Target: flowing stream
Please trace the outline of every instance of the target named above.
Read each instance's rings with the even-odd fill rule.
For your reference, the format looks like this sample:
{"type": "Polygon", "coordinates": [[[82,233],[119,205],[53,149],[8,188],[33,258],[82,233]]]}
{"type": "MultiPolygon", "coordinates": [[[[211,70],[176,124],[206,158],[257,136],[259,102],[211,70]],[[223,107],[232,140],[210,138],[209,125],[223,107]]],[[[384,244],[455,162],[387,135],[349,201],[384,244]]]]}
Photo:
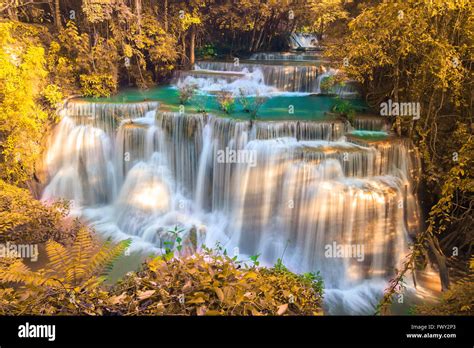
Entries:
{"type": "MultiPolygon", "coordinates": [[[[287,267],[296,272],[321,272],[325,282],[325,299],[328,313],[371,314],[387,283],[408,250],[408,241],[419,229],[419,207],[415,193],[418,159],[407,140],[400,139],[371,143],[354,141],[346,136],[352,128],[346,123],[336,120],[304,121],[250,121],[207,115],[161,111],[158,102],[120,103],[98,103],[74,100],[66,103],[60,112],[61,120],[52,135],[45,161],[50,177],[42,200],[51,201],[60,197],[73,200],[73,212],[85,218],[100,233],[115,240],[133,238],[132,249],[161,253],[163,242],[171,239],[169,229],[180,225],[184,230],[185,250],[204,244],[211,247],[219,243],[231,254],[245,260],[251,255],[260,254],[259,260],[266,265],[273,265],[279,257],[287,267]]],[[[258,72],[258,76],[248,80],[248,85],[274,91],[317,89],[317,68],[279,72],[262,65],[257,72],[242,66],[246,75],[258,72]]],[[[226,80],[225,72],[232,69],[221,63],[200,63],[199,68],[224,71],[221,76],[200,76],[202,89],[226,80]]],[[[366,118],[355,122],[356,129],[381,130],[384,126],[380,119],[366,118]]],[[[197,79],[189,74],[180,76],[179,84],[187,78],[197,79]]]]}

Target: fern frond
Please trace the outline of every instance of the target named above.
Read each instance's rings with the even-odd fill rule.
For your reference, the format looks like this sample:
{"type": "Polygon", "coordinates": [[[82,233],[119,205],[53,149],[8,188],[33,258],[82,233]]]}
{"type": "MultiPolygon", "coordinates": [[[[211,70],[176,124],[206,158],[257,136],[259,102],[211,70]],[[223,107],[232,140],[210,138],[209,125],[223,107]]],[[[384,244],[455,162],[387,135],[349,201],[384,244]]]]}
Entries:
{"type": "Polygon", "coordinates": [[[104,277],[91,277],[93,278],[89,278],[85,283],[81,284],[81,288],[89,291],[94,289],[96,288],[105,281],[106,278],[104,277]]]}
{"type": "Polygon", "coordinates": [[[124,252],[131,244],[131,239],[127,239],[129,240],[124,240],[115,245],[108,241],[105,242],[97,253],[93,257],[90,263],[90,271],[88,272],[89,276],[98,275],[96,274],[106,275],[110,272],[115,262],[124,252]]]}
{"type": "Polygon", "coordinates": [[[7,283],[7,282],[20,283],[27,285],[39,286],[42,285],[52,285],[57,282],[52,279],[47,277],[43,272],[35,272],[31,271],[29,267],[22,262],[21,260],[17,260],[11,264],[8,268],[4,269],[0,269],[0,282],[7,283]]]}
{"type": "Polygon", "coordinates": [[[66,273],[66,281],[71,284],[77,284],[84,279],[87,273],[87,268],[91,254],[94,247],[91,234],[86,228],[81,228],[78,232],[75,240],[71,249],[70,255],[71,259],[70,267],[67,268],[66,273]]]}
{"type": "Polygon", "coordinates": [[[68,249],[66,249],[63,245],[51,240],[46,243],[46,251],[49,261],[48,268],[51,268],[59,274],[64,274],[69,267],[71,260],[68,249]]]}

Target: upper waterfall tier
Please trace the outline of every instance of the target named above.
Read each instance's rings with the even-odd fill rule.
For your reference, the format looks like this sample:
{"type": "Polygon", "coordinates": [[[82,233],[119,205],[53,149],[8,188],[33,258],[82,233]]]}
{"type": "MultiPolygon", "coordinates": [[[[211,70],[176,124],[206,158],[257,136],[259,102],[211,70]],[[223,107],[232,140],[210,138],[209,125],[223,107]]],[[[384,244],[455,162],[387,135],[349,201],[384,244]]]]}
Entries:
{"type": "MultiPolygon", "coordinates": [[[[196,70],[234,72],[240,72],[245,71],[254,75],[257,71],[261,71],[263,78],[264,85],[272,86],[281,91],[292,92],[299,92],[314,93],[318,91],[318,81],[317,77],[325,71],[324,67],[312,65],[294,65],[290,66],[284,65],[274,65],[246,63],[240,63],[237,65],[231,62],[211,62],[204,61],[196,63],[196,70]]],[[[218,79],[223,77],[215,76],[207,76],[206,79],[218,79]]]]}
{"type": "Polygon", "coordinates": [[[321,54],[317,52],[307,52],[303,53],[299,52],[260,52],[252,54],[249,60],[268,61],[294,61],[301,62],[306,61],[317,62],[321,62],[321,54]]]}

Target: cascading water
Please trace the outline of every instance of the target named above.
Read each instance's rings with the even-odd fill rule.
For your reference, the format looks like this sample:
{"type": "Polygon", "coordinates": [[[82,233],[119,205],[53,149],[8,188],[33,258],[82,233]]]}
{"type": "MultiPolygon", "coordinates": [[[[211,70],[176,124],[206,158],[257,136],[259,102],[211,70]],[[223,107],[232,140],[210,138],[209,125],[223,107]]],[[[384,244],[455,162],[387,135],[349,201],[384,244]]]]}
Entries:
{"type": "MultiPolygon", "coordinates": [[[[213,93],[225,91],[231,93],[235,96],[239,96],[242,91],[247,95],[268,95],[285,93],[305,93],[322,94],[321,85],[324,79],[334,76],[338,73],[338,69],[326,68],[321,65],[286,65],[243,63],[236,64],[229,62],[203,61],[196,63],[194,70],[177,72],[176,83],[179,87],[186,85],[195,85],[198,90],[209,93],[213,93]]],[[[341,85],[335,85],[329,90],[324,92],[347,98],[359,96],[354,82],[349,81],[341,85]]]]}
{"type": "MultiPolygon", "coordinates": [[[[240,63],[237,65],[231,62],[209,62],[204,61],[196,63],[196,70],[201,74],[206,71],[216,74],[216,72],[244,72],[247,80],[260,81],[270,87],[275,87],[268,92],[280,91],[289,92],[315,93],[318,89],[318,75],[324,71],[321,67],[313,65],[276,65],[245,63],[240,63]]],[[[188,71],[178,77],[178,84],[183,83],[185,78],[193,73],[188,71]]],[[[210,83],[223,80],[223,76],[216,76],[212,79],[208,79],[210,83]]],[[[224,90],[231,87],[223,86],[224,90]]],[[[193,78],[198,79],[199,75],[193,78]]],[[[229,73],[226,77],[229,78],[229,73]]]]}
{"type": "Polygon", "coordinates": [[[252,54],[249,60],[264,61],[298,61],[296,62],[308,61],[317,62],[321,60],[321,55],[317,52],[307,52],[303,53],[295,52],[260,52],[252,54]]]}
{"type": "Polygon", "coordinates": [[[43,199],[48,201],[61,197],[74,200],[79,214],[101,233],[116,240],[132,237],[133,248],[159,252],[163,242],[170,238],[168,230],[177,225],[184,228],[186,241],[193,239],[210,246],[218,242],[231,252],[239,249],[240,257],[260,253],[263,264],[273,264],[280,257],[290,269],[299,272],[321,271],[326,287],[326,302],[330,313],[370,313],[380,296],[388,276],[392,275],[407,250],[408,231],[416,231],[419,218],[412,176],[415,165],[407,143],[399,142],[369,146],[346,141],[347,125],[339,121],[313,122],[305,121],[257,122],[241,121],[199,114],[195,115],[156,111],[157,103],[101,104],[70,101],[62,112],[62,119],[53,135],[46,158],[51,180],[43,193],[43,199]],[[337,253],[328,255],[328,248],[351,246],[365,249],[354,257],[338,257],[337,253]]]}
{"type": "Polygon", "coordinates": [[[307,33],[292,33],[290,36],[290,44],[293,49],[313,50],[318,48],[319,46],[319,42],[317,37],[315,34],[307,33]]]}

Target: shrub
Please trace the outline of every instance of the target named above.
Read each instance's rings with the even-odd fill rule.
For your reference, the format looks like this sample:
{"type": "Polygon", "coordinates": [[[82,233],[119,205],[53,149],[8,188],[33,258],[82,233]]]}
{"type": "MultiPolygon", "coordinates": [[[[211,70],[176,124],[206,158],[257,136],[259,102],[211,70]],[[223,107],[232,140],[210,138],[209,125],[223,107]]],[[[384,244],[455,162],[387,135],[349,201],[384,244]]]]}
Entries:
{"type": "Polygon", "coordinates": [[[230,114],[234,111],[235,107],[235,100],[231,93],[223,92],[222,92],[217,95],[217,101],[221,110],[225,112],[226,114],[230,114]]]}
{"type": "Polygon", "coordinates": [[[208,44],[196,50],[196,56],[200,59],[211,59],[216,57],[217,55],[217,50],[215,46],[211,44],[208,44]]]}
{"type": "Polygon", "coordinates": [[[0,261],[0,282],[6,285],[17,284],[15,289],[7,287],[0,289],[0,315],[15,315],[26,313],[39,315],[64,314],[76,315],[83,314],[95,315],[103,313],[99,303],[105,302],[108,296],[106,290],[101,285],[115,260],[119,257],[130,244],[130,240],[124,241],[114,245],[107,241],[99,247],[87,228],[82,227],[77,234],[74,242],[69,248],[53,241],[47,241],[46,247],[49,263],[42,269],[33,271],[18,258],[9,258],[0,261]]]}
{"type": "Polygon", "coordinates": [[[184,105],[185,104],[191,100],[191,99],[195,94],[196,90],[196,86],[192,84],[184,84],[179,87],[178,91],[178,95],[180,103],[184,105]]]}
{"type": "Polygon", "coordinates": [[[351,124],[353,124],[356,112],[355,108],[353,107],[349,101],[338,98],[335,104],[332,109],[332,111],[337,113],[348,120],[351,124]]]}
{"type": "Polygon", "coordinates": [[[330,92],[334,87],[336,83],[336,79],[335,76],[329,76],[324,78],[323,78],[320,84],[320,87],[321,93],[326,94],[330,92]]]}
{"type": "Polygon", "coordinates": [[[50,261],[46,268],[34,272],[16,259],[0,259],[0,282],[4,284],[0,291],[0,314],[5,315],[31,314],[72,315],[253,315],[321,315],[322,289],[318,276],[293,274],[281,266],[272,268],[248,267],[224,254],[206,249],[202,252],[178,259],[159,256],[144,263],[141,271],[128,273],[123,280],[112,286],[105,286],[99,275],[110,268],[110,264],[120,256],[129,243],[123,242],[115,246],[110,244],[94,249],[87,234],[82,229],[71,248],[65,248],[54,242],[48,242],[47,251],[50,261]],[[14,288],[10,287],[12,282],[20,285],[14,288]]]}
{"type": "Polygon", "coordinates": [[[242,106],[244,112],[249,113],[252,120],[256,120],[258,113],[258,112],[263,104],[269,99],[258,94],[254,97],[249,97],[245,91],[246,90],[240,89],[239,90],[239,102],[242,106]]]}
{"type": "Polygon", "coordinates": [[[114,312],[142,315],[170,314],[193,315],[321,315],[322,294],[315,279],[307,276],[299,275],[278,268],[248,267],[224,254],[220,254],[206,248],[203,252],[186,257],[167,260],[163,257],[159,256],[146,263],[141,271],[130,274],[111,290],[112,296],[109,301],[110,310],[114,312]]]}
{"type": "Polygon", "coordinates": [[[116,83],[112,75],[106,74],[91,74],[89,75],[80,75],[81,92],[84,96],[93,97],[108,97],[115,92],[116,88],[116,83]]]}
{"type": "Polygon", "coordinates": [[[64,98],[63,94],[58,86],[54,84],[48,84],[43,92],[43,96],[51,106],[52,107],[56,107],[58,103],[60,103],[63,99],[64,98]]]}
{"type": "Polygon", "coordinates": [[[68,204],[60,201],[50,206],[46,206],[41,202],[33,198],[27,190],[6,183],[0,180],[0,243],[6,241],[24,243],[40,243],[52,239],[58,241],[63,241],[68,239],[75,234],[75,223],[70,226],[66,226],[64,218],[68,213],[68,204]]]}

